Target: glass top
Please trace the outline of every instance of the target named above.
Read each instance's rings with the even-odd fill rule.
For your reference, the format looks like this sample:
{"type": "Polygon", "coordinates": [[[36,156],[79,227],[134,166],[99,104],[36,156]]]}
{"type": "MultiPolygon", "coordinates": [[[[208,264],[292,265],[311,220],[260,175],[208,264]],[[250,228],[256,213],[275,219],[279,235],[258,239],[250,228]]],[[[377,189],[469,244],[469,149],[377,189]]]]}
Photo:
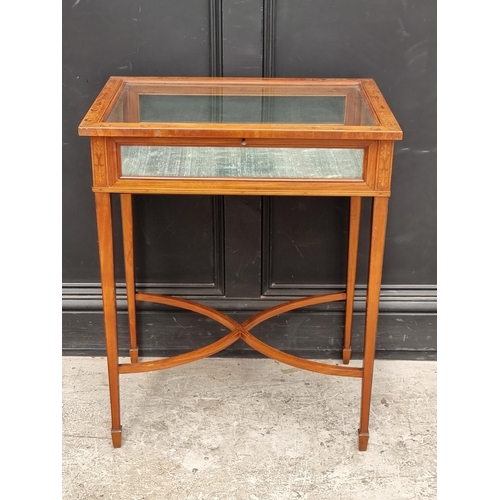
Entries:
{"type": "Polygon", "coordinates": [[[326,86],[302,85],[287,86],[271,85],[203,85],[191,84],[187,85],[143,83],[139,84],[126,83],[111,108],[105,121],[109,123],[176,123],[267,124],[347,125],[372,126],[376,124],[358,84],[326,86]]]}

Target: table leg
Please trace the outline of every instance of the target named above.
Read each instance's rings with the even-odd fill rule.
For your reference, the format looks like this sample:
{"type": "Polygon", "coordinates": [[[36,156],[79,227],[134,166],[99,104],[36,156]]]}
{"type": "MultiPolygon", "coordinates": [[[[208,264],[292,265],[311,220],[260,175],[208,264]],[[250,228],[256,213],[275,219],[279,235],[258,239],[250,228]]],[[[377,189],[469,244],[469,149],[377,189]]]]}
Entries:
{"type": "Polygon", "coordinates": [[[111,200],[110,193],[95,193],[100,262],[105,333],[111,410],[112,427],[111,432],[113,445],[116,449],[121,446],[121,437],[122,429],[120,423],[119,382],[118,363],[118,351],[116,305],[116,298],[114,268],[113,241],[111,200]]]}
{"type": "Polygon", "coordinates": [[[368,444],[369,435],[368,431],[374,361],[375,353],[377,324],[383,260],[388,204],[388,197],[375,197],[373,201],[369,259],[365,330],[362,385],[361,404],[361,413],[359,433],[359,451],[366,451],[368,444]]]}
{"type": "Polygon", "coordinates": [[[130,339],[130,359],[132,363],[138,362],[138,352],[136,328],[136,306],[135,293],[134,250],[133,221],[132,194],[120,194],[123,235],[125,272],[127,296],[128,312],[130,339]]]}
{"type": "Polygon", "coordinates": [[[349,234],[348,247],[347,275],[346,294],[346,301],[345,324],[344,338],[343,361],[344,364],[349,364],[351,357],[351,341],[353,314],[354,296],[355,288],[359,235],[361,212],[361,197],[350,197],[350,204],[349,234]]]}

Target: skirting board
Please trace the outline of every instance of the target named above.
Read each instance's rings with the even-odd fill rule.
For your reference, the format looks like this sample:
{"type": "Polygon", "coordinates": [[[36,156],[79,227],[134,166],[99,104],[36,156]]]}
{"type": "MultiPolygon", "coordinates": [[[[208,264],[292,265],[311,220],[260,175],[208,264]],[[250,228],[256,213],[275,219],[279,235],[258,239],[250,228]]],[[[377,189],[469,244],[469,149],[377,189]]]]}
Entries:
{"type": "MultiPolygon", "coordinates": [[[[437,304],[435,287],[410,286],[382,287],[377,338],[377,357],[395,359],[437,359],[437,304]]],[[[252,332],[259,338],[272,346],[298,356],[313,359],[341,358],[344,319],[343,304],[334,303],[327,305],[311,307],[278,316],[256,327],[252,332]]],[[[187,311],[150,304],[141,305],[137,314],[137,326],[140,357],[170,356],[202,347],[215,341],[227,333],[227,329],[209,319],[187,311]]],[[[105,356],[105,348],[100,287],[96,285],[72,285],[63,287],[62,350],[64,355],[105,356]]],[[[236,300],[214,297],[201,302],[224,312],[240,322],[262,309],[276,305],[288,298],[236,300]]],[[[359,358],[362,352],[364,323],[364,290],[361,286],[356,295],[352,342],[353,358],[359,358]]],[[[128,325],[124,289],[120,285],[117,289],[119,343],[120,355],[128,355],[128,325]]],[[[224,351],[218,353],[217,357],[262,357],[242,341],[238,341],[224,351]]],[[[155,291],[165,287],[156,286],[155,291]]]]}

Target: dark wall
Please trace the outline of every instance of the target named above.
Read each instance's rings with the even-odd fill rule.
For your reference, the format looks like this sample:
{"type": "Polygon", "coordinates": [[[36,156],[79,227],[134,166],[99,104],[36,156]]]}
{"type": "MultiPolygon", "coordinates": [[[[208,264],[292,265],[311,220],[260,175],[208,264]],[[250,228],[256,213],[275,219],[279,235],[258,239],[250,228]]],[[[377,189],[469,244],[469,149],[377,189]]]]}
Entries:
{"type": "MultiPolygon", "coordinates": [[[[124,0],[92,1],[63,3],[63,348],[65,353],[93,354],[104,353],[99,294],[99,273],[88,139],[77,137],[77,126],[110,75],[321,77],[372,77],[376,81],[404,131],[404,140],[396,143],[392,194],[389,213],[377,355],[395,357],[433,357],[436,349],[436,8],[433,0],[311,0],[202,0],[177,2],[124,0]]],[[[290,296],[322,292],[345,283],[345,258],[348,205],[346,199],[312,198],[135,196],[137,275],[139,285],[197,298],[239,318],[290,296]]],[[[343,313],[338,305],[309,309],[278,318],[258,332],[267,341],[290,352],[316,357],[335,355],[339,351],[343,313]]],[[[177,312],[149,306],[139,312],[139,339],[143,354],[163,354],[200,346],[224,332],[187,312],[177,312]]],[[[364,200],[358,283],[365,284],[369,203],[364,200]]],[[[358,333],[362,333],[363,286],[356,301],[358,333]]],[[[124,282],[121,252],[117,251],[117,281],[124,282]]],[[[251,355],[244,345],[236,344],[227,354],[251,355]]],[[[120,322],[125,325],[123,289],[119,287],[120,322]]],[[[119,208],[116,204],[116,244],[120,250],[119,208]]],[[[126,350],[126,327],[120,347],[126,350]]]]}

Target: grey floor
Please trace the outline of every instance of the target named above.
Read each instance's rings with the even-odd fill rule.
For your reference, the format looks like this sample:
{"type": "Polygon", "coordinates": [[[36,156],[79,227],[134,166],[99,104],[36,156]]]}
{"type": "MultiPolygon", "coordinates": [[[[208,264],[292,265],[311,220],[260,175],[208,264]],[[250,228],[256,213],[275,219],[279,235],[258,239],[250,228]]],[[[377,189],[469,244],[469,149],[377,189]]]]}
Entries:
{"type": "Polygon", "coordinates": [[[357,431],[359,418],[360,380],[327,376],[298,370],[271,360],[209,359],[165,371],[121,376],[121,410],[123,430],[122,449],[113,449],[111,444],[109,405],[105,358],[63,357],[63,499],[82,499],[269,500],[273,499],[344,500],[373,500],[436,499],[436,362],[376,360],[368,452],[357,452],[357,431]]]}

